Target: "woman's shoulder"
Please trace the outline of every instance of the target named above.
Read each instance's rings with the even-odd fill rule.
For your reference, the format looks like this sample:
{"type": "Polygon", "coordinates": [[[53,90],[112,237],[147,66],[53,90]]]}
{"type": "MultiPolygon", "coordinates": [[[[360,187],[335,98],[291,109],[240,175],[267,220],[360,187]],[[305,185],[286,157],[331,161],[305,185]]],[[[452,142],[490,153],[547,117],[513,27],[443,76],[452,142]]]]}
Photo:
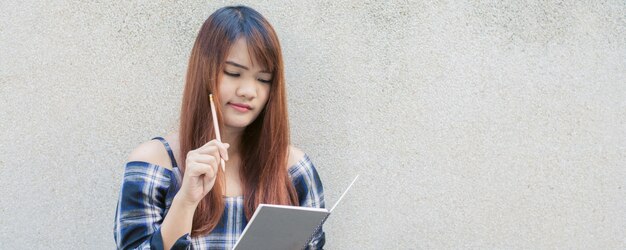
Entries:
{"type": "Polygon", "coordinates": [[[299,205],[309,207],[319,207],[323,208],[325,206],[323,196],[323,185],[319,175],[314,165],[307,154],[302,150],[294,146],[290,146],[289,153],[289,163],[290,167],[288,171],[295,189],[298,195],[299,205]]]}
{"type": "Polygon", "coordinates": [[[293,145],[290,145],[289,148],[288,152],[289,152],[288,160],[288,164],[287,165],[288,169],[294,166],[300,162],[304,160],[305,156],[305,152],[293,145]]]}
{"type": "Polygon", "coordinates": [[[290,175],[293,179],[302,178],[319,178],[317,171],[314,165],[308,155],[302,150],[294,146],[290,146],[289,153],[288,167],[288,171],[290,175]]]}
{"type": "Polygon", "coordinates": [[[127,162],[144,162],[163,167],[170,170],[172,169],[171,159],[170,161],[169,155],[163,143],[158,140],[150,140],[140,144],[132,151],[128,157],[127,162]]]}

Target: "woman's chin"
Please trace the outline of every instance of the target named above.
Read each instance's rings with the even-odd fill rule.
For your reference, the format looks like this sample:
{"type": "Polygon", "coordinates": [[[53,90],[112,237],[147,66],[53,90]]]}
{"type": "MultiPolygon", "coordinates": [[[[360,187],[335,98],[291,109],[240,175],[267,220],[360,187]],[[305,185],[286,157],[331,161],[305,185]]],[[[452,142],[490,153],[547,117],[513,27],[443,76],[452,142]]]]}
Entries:
{"type": "Polygon", "coordinates": [[[243,121],[229,121],[224,124],[224,126],[230,129],[238,130],[242,130],[244,129],[251,124],[251,122],[243,121]]]}

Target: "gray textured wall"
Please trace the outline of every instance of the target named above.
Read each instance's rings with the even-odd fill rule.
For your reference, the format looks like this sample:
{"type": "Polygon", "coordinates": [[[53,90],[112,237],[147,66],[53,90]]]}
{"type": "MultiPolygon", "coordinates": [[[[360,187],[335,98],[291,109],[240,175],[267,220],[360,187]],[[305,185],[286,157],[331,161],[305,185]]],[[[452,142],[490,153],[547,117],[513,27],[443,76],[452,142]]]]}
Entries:
{"type": "MultiPolygon", "coordinates": [[[[285,55],[293,143],[306,151],[317,166],[325,185],[327,204],[332,205],[355,174],[362,176],[327,224],[328,249],[499,248],[555,248],[626,249],[626,4],[622,1],[591,1],[584,3],[545,1],[512,1],[508,3],[437,1],[290,2],[248,1],[266,16],[278,31],[285,55]]],[[[125,160],[132,148],[154,136],[164,135],[176,127],[188,55],[200,24],[218,7],[235,2],[195,2],[143,1],[134,3],[47,1],[1,1],[0,8],[0,243],[2,249],[63,248],[113,249],[113,218],[125,160]]]]}

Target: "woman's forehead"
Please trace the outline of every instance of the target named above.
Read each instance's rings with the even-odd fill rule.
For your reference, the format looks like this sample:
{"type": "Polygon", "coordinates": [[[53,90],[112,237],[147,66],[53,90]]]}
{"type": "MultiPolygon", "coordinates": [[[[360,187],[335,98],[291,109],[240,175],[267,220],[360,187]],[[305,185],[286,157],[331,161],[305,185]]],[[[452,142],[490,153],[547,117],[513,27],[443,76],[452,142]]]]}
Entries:
{"type": "Polygon", "coordinates": [[[231,62],[237,64],[246,68],[250,70],[257,71],[262,71],[269,72],[266,66],[259,63],[259,61],[263,61],[262,58],[259,58],[260,56],[254,54],[254,51],[248,47],[247,41],[243,38],[239,38],[231,47],[228,54],[226,58],[226,62],[231,62]]]}

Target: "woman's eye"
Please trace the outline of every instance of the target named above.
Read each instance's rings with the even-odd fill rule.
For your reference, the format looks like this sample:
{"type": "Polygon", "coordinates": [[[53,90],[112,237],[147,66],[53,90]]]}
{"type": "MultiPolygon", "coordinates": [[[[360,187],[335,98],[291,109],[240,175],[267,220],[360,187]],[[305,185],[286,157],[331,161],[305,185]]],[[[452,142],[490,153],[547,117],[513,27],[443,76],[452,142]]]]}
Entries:
{"type": "Polygon", "coordinates": [[[273,81],[270,80],[258,79],[260,82],[266,83],[270,83],[273,81]]]}
{"type": "Polygon", "coordinates": [[[237,77],[241,75],[237,73],[232,73],[225,71],[224,72],[225,74],[230,76],[233,77],[237,77]]]}

